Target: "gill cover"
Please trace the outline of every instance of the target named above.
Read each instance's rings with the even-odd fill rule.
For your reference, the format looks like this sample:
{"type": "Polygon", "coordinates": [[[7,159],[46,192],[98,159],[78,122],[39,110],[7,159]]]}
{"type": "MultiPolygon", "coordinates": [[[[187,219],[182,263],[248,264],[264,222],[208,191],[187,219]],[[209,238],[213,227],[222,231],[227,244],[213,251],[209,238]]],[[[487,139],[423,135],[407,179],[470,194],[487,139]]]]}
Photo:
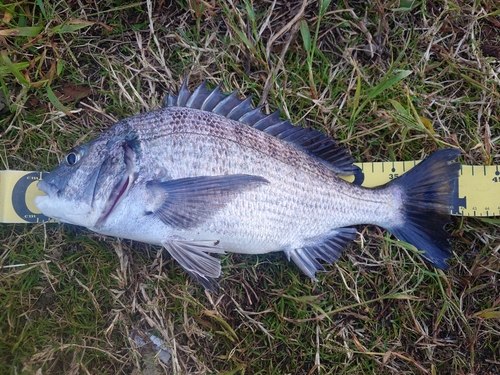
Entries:
{"type": "Polygon", "coordinates": [[[111,190],[95,226],[98,227],[105,223],[107,219],[113,211],[127,195],[130,188],[137,178],[138,174],[138,163],[137,159],[140,154],[140,141],[135,137],[127,137],[116,150],[120,153],[119,148],[122,147],[122,160],[110,156],[118,154],[112,148],[108,159],[101,167],[96,188],[94,192],[94,202],[98,202],[97,196],[101,185],[101,180],[106,181],[107,177],[106,173],[121,164],[121,170],[116,176],[118,181],[111,190]]]}

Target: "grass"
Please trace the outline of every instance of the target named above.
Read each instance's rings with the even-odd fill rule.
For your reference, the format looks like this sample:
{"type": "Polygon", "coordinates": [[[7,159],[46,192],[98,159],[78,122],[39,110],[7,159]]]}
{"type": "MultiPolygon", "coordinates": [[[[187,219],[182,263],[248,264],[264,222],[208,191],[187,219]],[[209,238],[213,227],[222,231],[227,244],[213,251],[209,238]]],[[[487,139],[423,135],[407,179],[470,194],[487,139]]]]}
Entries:
{"type": "MultiPolygon", "coordinates": [[[[498,73],[500,54],[499,13],[494,1],[451,1],[319,2],[185,1],[77,2],[66,0],[50,5],[45,2],[24,0],[0,5],[0,87],[8,105],[0,113],[0,157],[4,169],[50,170],[74,144],[85,142],[121,118],[160,107],[168,90],[178,88],[183,77],[190,73],[192,86],[207,78],[210,87],[222,81],[226,90],[237,90],[266,104],[266,110],[279,109],[294,122],[316,127],[339,139],[359,161],[415,160],[446,146],[460,147],[464,164],[498,164],[500,102],[498,73]]],[[[224,255],[220,294],[208,294],[182,271],[181,267],[154,247],[97,235],[80,228],[63,225],[1,225],[0,230],[0,373],[13,374],[152,374],[156,373],[209,374],[377,374],[500,374],[500,232],[497,221],[455,217],[450,227],[455,253],[445,273],[424,265],[412,249],[403,247],[388,234],[374,227],[361,228],[361,237],[314,284],[281,254],[254,256],[232,254],[224,255]],[[139,349],[130,337],[133,332],[151,332],[165,341],[173,354],[169,364],[160,363],[149,345],[139,349]]]]}

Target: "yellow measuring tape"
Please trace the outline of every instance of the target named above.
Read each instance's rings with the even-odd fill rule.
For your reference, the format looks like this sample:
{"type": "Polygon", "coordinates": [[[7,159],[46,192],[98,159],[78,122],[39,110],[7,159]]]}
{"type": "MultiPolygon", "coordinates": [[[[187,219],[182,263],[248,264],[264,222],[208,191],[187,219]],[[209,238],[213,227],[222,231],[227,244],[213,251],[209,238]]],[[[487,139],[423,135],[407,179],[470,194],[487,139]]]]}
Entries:
{"type": "MultiPolygon", "coordinates": [[[[451,209],[452,215],[485,217],[492,216],[500,216],[500,171],[498,166],[469,166],[463,165],[459,174],[458,185],[451,209]]],[[[53,220],[40,213],[34,204],[34,197],[44,194],[36,188],[36,183],[46,174],[41,172],[9,171],[0,171],[0,223],[29,223],[44,222],[53,220]]],[[[400,176],[416,165],[420,161],[408,161],[404,162],[389,162],[355,163],[363,171],[356,178],[356,182],[366,187],[374,187],[382,185],[400,176]]],[[[354,177],[350,176],[345,179],[353,183],[354,177]]]]}
{"type": "Polygon", "coordinates": [[[0,171],[0,223],[30,223],[51,221],[50,219],[41,213],[34,204],[34,198],[39,195],[44,195],[41,191],[36,188],[36,183],[43,177],[44,173],[7,170],[8,171],[0,171]]]}
{"type": "MultiPolygon", "coordinates": [[[[500,216],[500,171],[498,166],[474,166],[462,165],[459,175],[458,182],[458,189],[455,189],[455,194],[450,211],[452,215],[463,216],[481,217],[500,216]]],[[[367,187],[374,187],[382,185],[400,176],[408,171],[421,161],[406,161],[404,162],[388,162],[354,163],[362,169],[364,179],[361,185],[367,187]]],[[[355,179],[349,175],[348,181],[352,182],[355,179]]]]}

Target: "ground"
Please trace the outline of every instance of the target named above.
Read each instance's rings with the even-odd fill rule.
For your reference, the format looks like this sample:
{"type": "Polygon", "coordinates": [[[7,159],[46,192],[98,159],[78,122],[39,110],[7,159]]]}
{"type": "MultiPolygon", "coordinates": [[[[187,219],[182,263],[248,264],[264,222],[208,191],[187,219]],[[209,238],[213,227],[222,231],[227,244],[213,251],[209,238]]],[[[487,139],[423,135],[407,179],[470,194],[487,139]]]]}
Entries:
{"type": "MultiPolygon", "coordinates": [[[[473,165],[497,165],[500,134],[500,13],[497,1],[282,1],[223,0],[97,1],[64,0],[51,4],[41,1],[6,1],[0,5],[0,158],[3,169],[51,170],[72,146],[90,139],[119,119],[160,107],[168,91],[176,91],[185,76],[190,75],[191,88],[206,78],[210,88],[223,81],[224,90],[254,95],[254,105],[265,104],[264,111],[279,110],[295,123],[315,127],[340,140],[358,161],[416,160],[444,147],[459,147],[461,163],[473,165]]],[[[315,284],[281,254],[254,256],[229,254],[222,257],[223,273],[219,294],[208,293],[157,247],[96,235],[82,228],[58,224],[1,224],[0,229],[0,372],[14,374],[353,374],[500,374],[500,221],[495,218],[454,217],[448,227],[454,250],[449,269],[442,272],[423,263],[414,250],[377,227],[359,227],[360,235],[335,265],[328,265],[315,284]],[[162,339],[172,355],[166,364],[160,360],[152,343],[141,347],[132,338],[140,334],[147,342],[147,333],[162,339]]]]}

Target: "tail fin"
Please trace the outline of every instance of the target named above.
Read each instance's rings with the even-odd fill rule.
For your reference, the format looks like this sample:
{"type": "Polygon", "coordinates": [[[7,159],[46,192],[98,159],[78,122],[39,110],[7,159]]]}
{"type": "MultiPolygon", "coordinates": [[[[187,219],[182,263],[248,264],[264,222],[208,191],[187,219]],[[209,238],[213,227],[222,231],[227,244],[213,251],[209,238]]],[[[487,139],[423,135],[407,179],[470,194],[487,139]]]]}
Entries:
{"type": "Polygon", "coordinates": [[[453,161],[461,152],[457,149],[447,149],[437,151],[399,178],[389,183],[401,187],[404,193],[404,224],[398,227],[386,228],[400,239],[413,245],[424,252],[424,259],[442,270],[448,268],[446,261],[451,255],[450,235],[444,230],[444,226],[450,221],[450,208],[455,190],[458,186],[458,173],[462,164],[453,161]]]}

